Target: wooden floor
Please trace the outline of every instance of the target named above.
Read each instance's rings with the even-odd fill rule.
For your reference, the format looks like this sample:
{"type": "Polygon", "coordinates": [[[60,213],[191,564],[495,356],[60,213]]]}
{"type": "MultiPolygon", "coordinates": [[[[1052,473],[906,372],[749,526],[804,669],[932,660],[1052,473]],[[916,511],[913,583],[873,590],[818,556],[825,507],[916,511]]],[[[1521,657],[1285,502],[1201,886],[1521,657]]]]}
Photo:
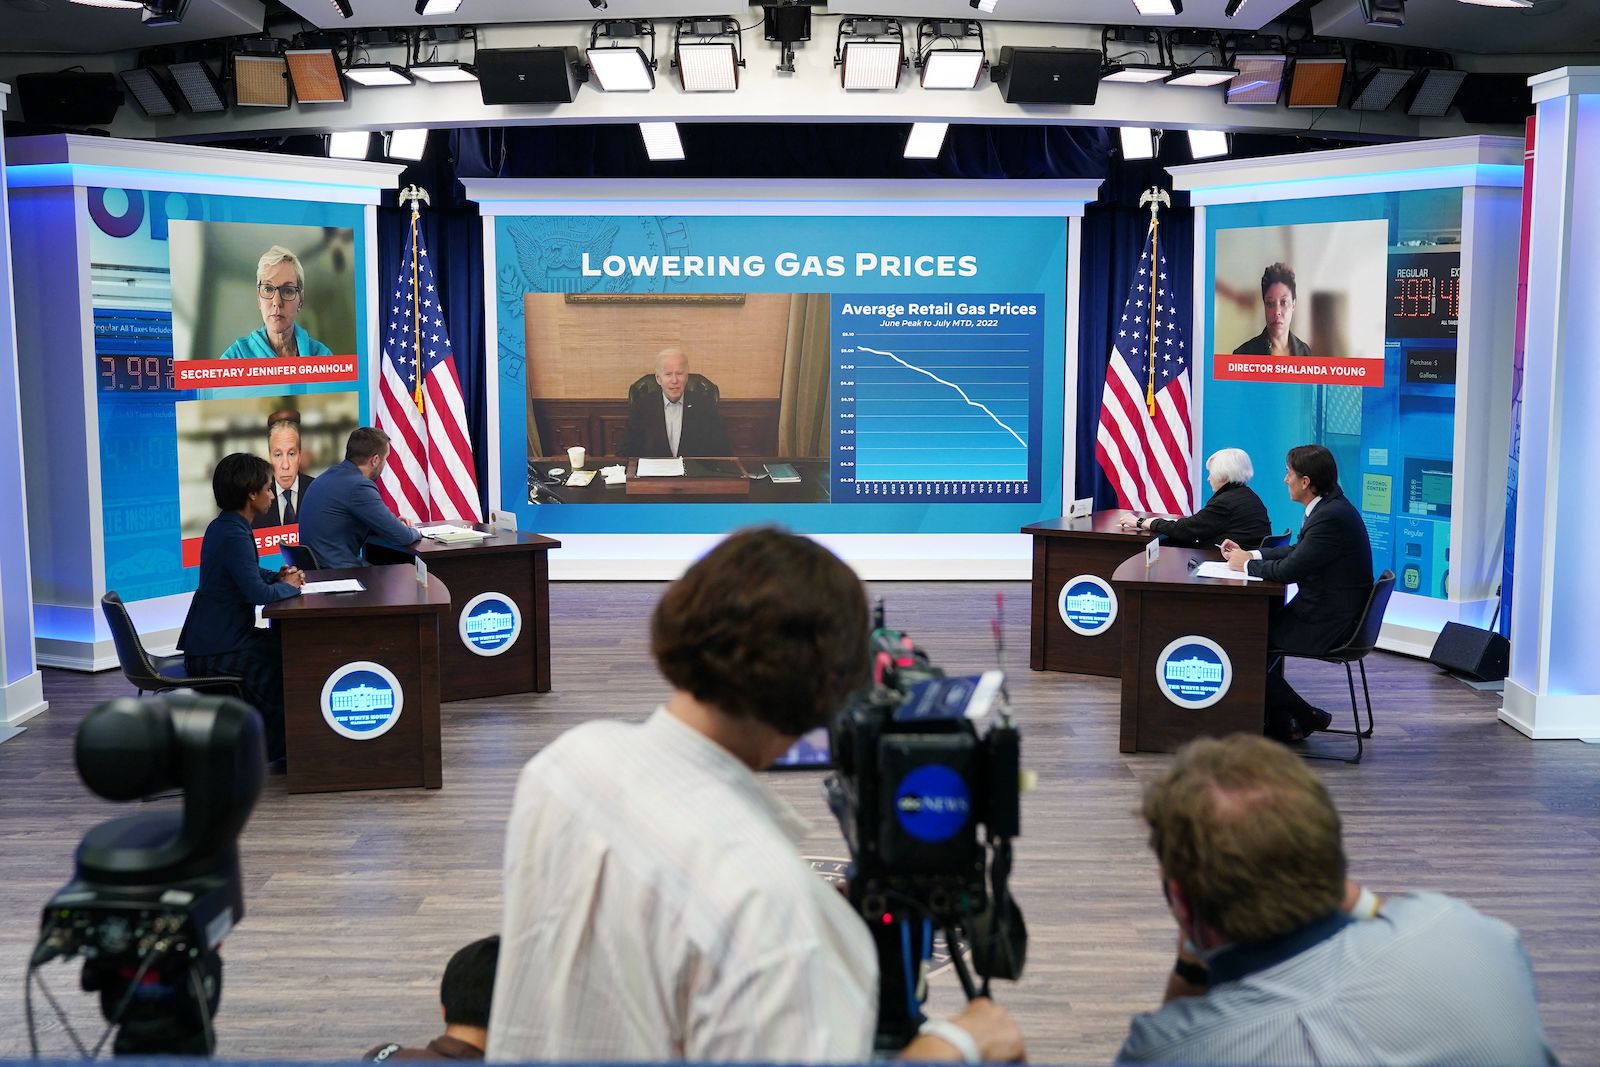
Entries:
{"type": "MultiPolygon", "coordinates": [[[[563,584],[551,588],[555,688],[551,694],[448,704],[443,714],[444,789],[289,797],[274,777],[243,836],[247,917],[226,943],[218,1054],[233,1058],[348,1059],[381,1040],[423,1041],[438,1030],[437,981],[455,947],[498,928],[502,829],[518,767],[558,733],[589,718],[645,716],[664,692],[646,657],[645,619],[661,587],[647,584],[563,584]]],[[[1600,1064],[1600,747],[1574,741],[1533,743],[1496,721],[1497,695],[1475,692],[1419,661],[1380,654],[1369,660],[1379,731],[1362,766],[1317,763],[1344,815],[1353,876],[1379,890],[1432,889],[1454,894],[1520,927],[1536,972],[1545,1021],[1557,1053],[1569,1064],[1600,1064]]],[[[1130,1013],[1153,1005],[1170,966],[1174,934],[1135,812],[1141,787],[1167,758],[1117,752],[1117,685],[1114,681],[1027,671],[1028,592],[1026,585],[888,583],[873,590],[887,599],[890,621],[911,631],[943,668],[962,673],[994,664],[989,621],[996,590],[1004,590],[1010,690],[1023,731],[1023,762],[1040,774],[1039,790],[1025,798],[1014,885],[1032,933],[1026,975],[997,994],[1021,1021],[1034,1062],[1105,1063],[1121,1043],[1130,1013]]],[[[75,725],[96,702],[128,691],[116,673],[88,676],[48,671],[44,685],[52,708],[0,751],[0,1057],[27,1055],[21,996],[23,968],[43,902],[70,876],[72,851],[86,828],[127,810],[92,797],[75,777],[71,745],[75,725]]],[[[844,847],[822,804],[819,772],[771,776],[775,787],[817,822],[807,855],[843,859],[844,847]]],[[[1345,699],[1342,670],[1296,664],[1290,676],[1314,701],[1334,709],[1345,699]]],[[[44,973],[81,1028],[93,1028],[97,1010],[68,967],[54,963],[44,973]]],[[[46,1055],[71,1052],[52,1023],[44,1037],[46,1055]]],[[[953,976],[937,979],[936,1005],[954,1002],[953,976]]]]}

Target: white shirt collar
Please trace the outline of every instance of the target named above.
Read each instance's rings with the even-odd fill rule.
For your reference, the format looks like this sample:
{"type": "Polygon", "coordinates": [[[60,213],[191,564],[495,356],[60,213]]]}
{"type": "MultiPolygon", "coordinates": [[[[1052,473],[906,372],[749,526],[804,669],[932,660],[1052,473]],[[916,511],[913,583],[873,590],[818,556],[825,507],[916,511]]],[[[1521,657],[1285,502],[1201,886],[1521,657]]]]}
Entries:
{"type": "Polygon", "coordinates": [[[1314,508],[1318,505],[1323,498],[1322,496],[1316,496],[1306,505],[1304,513],[1306,517],[1309,517],[1314,508]]]}

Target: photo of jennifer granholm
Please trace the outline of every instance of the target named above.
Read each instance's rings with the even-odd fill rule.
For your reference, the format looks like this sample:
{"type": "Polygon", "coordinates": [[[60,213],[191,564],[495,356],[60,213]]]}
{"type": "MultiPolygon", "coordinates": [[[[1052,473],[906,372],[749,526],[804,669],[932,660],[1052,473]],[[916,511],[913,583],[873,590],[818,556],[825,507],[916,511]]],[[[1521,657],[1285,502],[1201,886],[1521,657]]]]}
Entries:
{"type": "Polygon", "coordinates": [[[174,356],[180,360],[298,358],[356,354],[356,271],[353,231],[347,228],[187,221],[173,220],[170,226],[174,356]]]}

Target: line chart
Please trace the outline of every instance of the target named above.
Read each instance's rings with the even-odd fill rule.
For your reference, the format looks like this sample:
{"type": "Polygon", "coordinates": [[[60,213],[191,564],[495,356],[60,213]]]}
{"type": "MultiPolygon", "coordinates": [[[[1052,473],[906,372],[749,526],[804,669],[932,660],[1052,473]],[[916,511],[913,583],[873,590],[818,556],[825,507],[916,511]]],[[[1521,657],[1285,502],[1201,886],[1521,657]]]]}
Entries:
{"type": "Polygon", "coordinates": [[[1039,499],[1040,382],[1042,373],[1042,296],[1012,295],[966,297],[834,297],[833,500],[960,502],[1033,501],[1039,499]]]}

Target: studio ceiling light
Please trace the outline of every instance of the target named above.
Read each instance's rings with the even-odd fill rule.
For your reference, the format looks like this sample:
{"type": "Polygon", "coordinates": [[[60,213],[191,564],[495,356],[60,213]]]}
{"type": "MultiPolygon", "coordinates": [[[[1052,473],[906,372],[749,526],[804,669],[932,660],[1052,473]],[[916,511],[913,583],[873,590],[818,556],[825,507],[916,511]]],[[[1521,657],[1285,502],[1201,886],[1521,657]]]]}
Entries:
{"type": "Polygon", "coordinates": [[[1154,158],[1156,151],[1155,130],[1147,127],[1125,127],[1119,127],[1119,136],[1124,160],[1144,160],[1154,158]]]}
{"type": "Polygon", "coordinates": [[[1209,87],[1229,83],[1240,73],[1237,67],[1225,61],[1224,43],[1221,34],[1216,31],[1179,29],[1168,31],[1166,38],[1166,55],[1174,71],[1164,79],[1166,85],[1181,87],[1209,87]],[[1177,58],[1179,48],[1183,48],[1193,56],[1186,62],[1180,63],[1177,58]]]}
{"type": "Polygon", "coordinates": [[[401,159],[414,161],[422,159],[425,153],[429,132],[428,128],[395,129],[385,134],[386,147],[385,155],[393,159],[401,159]]]}
{"type": "Polygon", "coordinates": [[[1134,7],[1139,15],[1148,17],[1159,16],[1174,16],[1181,15],[1183,11],[1183,5],[1182,0],[1132,0],[1134,7]]]}
{"type": "Polygon", "coordinates": [[[1406,113],[1413,116],[1426,117],[1442,117],[1449,111],[1460,88],[1466,77],[1466,72],[1439,66],[1430,66],[1423,69],[1421,78],[1406,106],[1406,113]]]}
{"type": "Polygon", "coordinates": [[[457,11],[461,5],[462,0],[417,0],[415,7],[417,15],[427,17],[451,14],[457,11]]]}
{"type": "Polygon", "coordinates": [[[1380,66],[1369,71],[1359,79],[1349,106],[1352,111],[1383,111],[1390,107],[1414,76],[1414,72],[1407,68],[1380,66]]]}
{"type": "Polygon", "coordinates": [[[341,18],[347,20],[353,18],[354,14],[350,0],[331,0],[331,4],[341,18]]]}
{"type": "Polygon", "coordinates": [[[911,125],[903,155],[906,159],[934,159],[939,156],[948,132],[949,122],[918,122],[911,125]]]}
{"type": "Polygon", "coordinates": [[[235,101],[238,106],[287,108],[289,104],[289,87],[286,61],[282,55],[254,55],[240,52],[233,57],[235,101]]]}
{"type": "Polygon", "coordinates": [[[643,122],[639,124],[642,138],[649,158],[654,161],[666,161],[683,160],[685,155],[676,122],[666,122],[643,122]]]}
{"type": "Polygon", "coordinates": [[[673,65],[679,71],[681,88],[686,92],[730,92],[738,89],[739,70],[746,65],[742,56],[742,32],[736,19],[717,17],[679,19],[675,27],[673,65]]]}
{"type": "Polygon", "coordinates": [[[177,114],[178,106],[176,99],[154,70],[146,67],[119,72],[119,77],[145,115],[149,117],[169,117],[177,114]]]}
{"type": "Polygon", "coordinates": [[[1190,130],[1187,134],[1192,158],[1196,160],[1226,156],[1229,151],[1227,135],[1224,131],[1210,130],[1190,130]]]}
{"type": "Polygon", "coordinates": [[[970,7],[983,13],[993,13],[996,9],[998,0],[970,0],[970,7]]]}
{"type": "Polygon", "coordinates": [[[370,150],[371,134],[366,131],[339,131],[329,134],[328,157],[339,158],[365,160],[370,150]]]}
{"type": "Polygon", "coordinates": [[[1499,8],[1509,8],[1526,9],[1534,6],[1534,0],[1457,0],[1459,2],[1476,6],[1499,8]]]}
{"type": "Polygon", "coordinates": [[[193,113],[200,113],[224,111],[227,106],[220,81],[204,61],[186,61],[168,65],[168,73],[189,111],[193,113]]]}
{"type": "Polygon", "coordinates": [[[1391,28],[1402,28],[1405,24],[1405,0],[1360,0],[1364,20],[1368,26],[1391,28]]]}
{"type": "Polygon", "coordinates": [[[1138,27],[1106,27],[1102,32],[1102,63],[1101,82],[1149,83],[1162,80],[1174,72],[1167,62],[1160,30],[1138,27]]]}
{"type": "Polygon", "coordinates": [[[1165,78],[1165,84],[1180,87],[1210,87],[1228,83],[1238,76],[1239,72],[1235,67],[1218,64],[1212,65],[1192,64],[1176,68],[1173,73],[1165,78]]]}
{"type": "Polygon", "coordinates": [[[841,69],[841,85],[847,90],[881,90],[897,88],[906,60],[901,24],[897,19],[846,17],[840,19],[833,65],[841,69]]]}
{"type": "Polygon", "coordinates": [[[1247,0],[1228,0],[1223,13],[1225,18],[1234,18],[1247,0]]]}
{"type": "Polygon", "coordinates": [[[1234,105],[1275,105],[1280,94],[1287,56],[1283,54],[1238,54],[1233,57],[1232,65],[1240,72],[1228,83],[1225,93],[1225,102],[1234,105]]]}
{"type": "Polygon", "coordinates": [[[345,76],[359,85],[373,87],[410,85],[414,83],[414,76],[404,68],[391,63],[352,64],[344,69],[345,76]]]}
{"type": "Polygon", "coordinates": [[[348,99],[336,56],[331,48],[288,49],[283,53],[296,99],[300,104],[343,103],[348,99]]]}
{"type": "Polygon", "coordinates": [[[458,62],[413,63],[409,68],[411,74],[417,79],[431,83],[458,82],[477,81],[477,74],[472,66],[458,62]]]}
{"type": "Polygon", "coordinates": [[[1292,67],[1287,105],[1291,108],[1320,108],[1337,107],[1341,95],[1347,63],[1343,55],[1333,56],[1297,56],[1292,67]]]}
{"type": "Polygon", "coordinates": [[[606,92],[649,91],[655,87],[655,37],[653,24],[646,21],[595,21],[591,33],[591,43],[586,53],[589,68],[598,87],[606,92]],[[599,45],[600,40],[648,40],[650,49],[648,57],[639,45],[599,45]]]}
{"type": "Polygon", "coordinates": [[[925,89],[970,89],[975,88],[987,61],[984,47],[982,25],[977,21],[924,19],[919,23],[917,35],[917,66],[921,73],[921,87],[925,89]]]}

